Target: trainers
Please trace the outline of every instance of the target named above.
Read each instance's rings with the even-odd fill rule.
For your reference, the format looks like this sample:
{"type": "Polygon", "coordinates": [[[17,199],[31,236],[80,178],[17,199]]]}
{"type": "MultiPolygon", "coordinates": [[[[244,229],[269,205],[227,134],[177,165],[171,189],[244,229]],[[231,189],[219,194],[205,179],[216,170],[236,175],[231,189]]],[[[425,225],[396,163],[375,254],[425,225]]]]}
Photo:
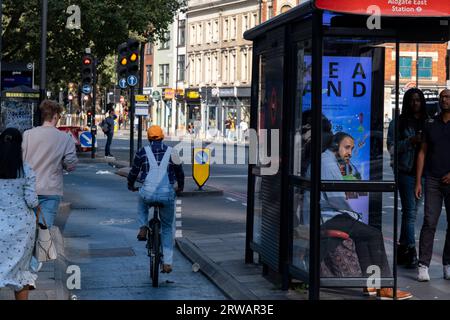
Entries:
{"type": "MultiPolygon", "coordinates": [[[[393,300],[394,298],[394,290],[391,288],[382,288],[378,290],[377,291],[377,299],[384,300],[393,300]]],[[[398,290],[397,289],[396,300],[404,300],[409,299],[413,297],[413,295],[409,292],[398,290]]]]}
{"type": "Polygon", "coordinates": [[[363,295],[368,296],[375,296],[377,293],[377,289],[375,288],[364,288],[363,291],[363,295]]]}
{"type": "Polygon", "coordinates": [[[450,280],[450,265],[444,265],[443,269],[444,277],[445,280],[450,280]]]}
{"type": "Polygon", "coordinates": [[[141,227],[139,232],[137,236],[138,241],[146,241],[147,239],[147,227],[141,227]]]}
{"type": "Polygon", "coordinates": [[[161,273],[162,272],[163,273],[168,273],[172,272],[172,266],[168,264],[163,264],[162,269],[161,273]]]}
{"type": "Polygon", "coordinates": [[[428,267],[424,265],[420,264],[419,263],[418,269],[418,273],[417,280],[421,282],[430,281],[430,277],[428,271],[428,267]]]}

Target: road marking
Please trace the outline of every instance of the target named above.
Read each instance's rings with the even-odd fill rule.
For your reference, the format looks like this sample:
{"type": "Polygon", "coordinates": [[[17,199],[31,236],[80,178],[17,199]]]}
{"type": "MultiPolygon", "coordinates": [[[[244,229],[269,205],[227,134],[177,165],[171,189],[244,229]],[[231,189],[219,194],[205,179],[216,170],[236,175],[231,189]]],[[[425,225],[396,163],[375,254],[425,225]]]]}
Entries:
{"type": "Polygon", "coordinates": [[[247,207],[247,203],[242,203],[243,206],[247,207]]]}
{"type": "Polygon", "coordinates": [[[182,232],[182,200],[178,199],[176,201],[176,206],[175,210],[176,222],[175,220],[176,225],[176,229],[175,238],[181,238],[183,237],[182,232]]]}
{"type": "Polygon", "coordinates": [[[96,172],[96,175],[104,175],[113,174],[112,172],[108,171],[107,171],[100,170],[96,172]]]}
{"type": "Polygon", "coordinates": [[[228,197],[225,198],[228,200],[234,202],[236,202],[238,200],[228,197]]]}
{"type": "Polygon", "coordinates": [[[246,178],[249,176],[247,175],[212,175],[214,176],[210,176],[210,178],[246,178]]]}

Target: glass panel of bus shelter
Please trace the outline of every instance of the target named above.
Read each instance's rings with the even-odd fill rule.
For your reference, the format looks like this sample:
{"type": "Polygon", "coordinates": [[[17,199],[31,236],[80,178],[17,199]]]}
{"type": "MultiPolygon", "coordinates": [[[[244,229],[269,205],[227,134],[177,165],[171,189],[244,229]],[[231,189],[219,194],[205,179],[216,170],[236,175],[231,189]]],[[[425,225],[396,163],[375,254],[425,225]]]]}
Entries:
{"type": "Polygon", "coordinates": [[[262,220],[262,204],[263,202],[261,190],[261,186],[262,178],[258,176],[255,176],[254,195],[254,204],[253,231],[253,242],[256,244],[261,245],[262,220]]]}
{"type": "Polygon", "coordinates": [[[311,134],[312,124],[311,101],[311,70],[312,68],[311,53],[312,40],[304,40],[306,41],[301,41],[296,44],[296,53],[295,57],[296,61],[296,90],[295,111],[294,113],[295,117],[293,159],[293,163],[292,172],[294,175],[306,178],[307,174],[307,170],[311,159],[311,134]]]}
{"type": "MultiPolygon", "coordinates": [[[[394,193],[378,193],[372,192],[365,195],[374,198],[381,198],[383,205],[381,209],[384,218],[380,227],[374,227],[364,222],[361,214],[351,208],[336,210],[330,208],[322,207],[322,217],[320,251],[321,259],[320,270],[322,278],[371,278],[375,277],[388,278],[393,277],[393,253],[394,193]]],[[[353,199],[359,194],[355,192],[323,192],[323,197],[340,203],[339,207],[344,208],[346,199],[353,199]]]]}
{"type": "MultiPolygon", "coordinates": [[[[380,182],[393,182],[394,178],[391,166],[391,157],[388,146],[393,144],[393,136],[388,136],[389,116],[392,112],[392,98],[385,93],[390,92],[390,80],[395,84],[395,62],[392,64],[386,53],[395,50],[395,46],[379,39],[346,38],[325,38],[323,51],[322,86],[322,114],[324,118],[321,163],[321,180],[349,183],[355,181],[380,182]]],[[[334,246],[338,243],[336,233],[345,238],[349,232],[357,251],[358,243],[374,241],[368,249],[374,251],[369,255],[376,261],[384,261],[385,251],[380,249],[383,227],[386,222],[390,222],[388,230],[392,233],[392,218],[393,204],[389,210],[385,209],[386,201],[382,193],[354,192],[321,192],[321,204],[322,256],[334,252],[334,246]]],[[[352,255],[348,253],[348,260],[352,262],[352,255]]]]}

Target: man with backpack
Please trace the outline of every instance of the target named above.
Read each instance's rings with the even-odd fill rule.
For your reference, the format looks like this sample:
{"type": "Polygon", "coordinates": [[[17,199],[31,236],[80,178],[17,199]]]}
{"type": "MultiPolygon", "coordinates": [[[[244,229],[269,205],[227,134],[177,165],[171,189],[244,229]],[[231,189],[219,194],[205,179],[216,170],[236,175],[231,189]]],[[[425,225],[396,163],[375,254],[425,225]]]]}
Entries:
{"type": "Polygon", "coordinates": [[[105,157],[113,157],[113,156],[110,151],[111,146],[114,133],[114,126],[115,126],[114,122],[115,116],[116,118],[114,109],[110,109],[109,114],[109,116],[104,119],[101,123],[100,125],[103,132],[107,137],[107,140],[105,148],[105,157]]]}

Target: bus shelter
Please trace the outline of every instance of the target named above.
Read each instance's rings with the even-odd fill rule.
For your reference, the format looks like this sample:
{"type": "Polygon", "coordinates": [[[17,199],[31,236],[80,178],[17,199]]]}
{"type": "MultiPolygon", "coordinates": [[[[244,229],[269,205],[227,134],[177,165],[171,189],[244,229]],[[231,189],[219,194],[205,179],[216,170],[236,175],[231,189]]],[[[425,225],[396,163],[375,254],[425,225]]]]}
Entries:
{"type": "MultiPolygon", "coordinates": [[[[450,3],[437,0],[411,4],[387,5],[387,1],[316,0],[307,2],[246,32],[243,36],[254,43],[251,108],[251,126],[256,132],[259,155],[249,167],[246,252],[246,262],[251,263],[256,252],[266,274],[276,275],[286,290],[293,278],[309,283],[309,299],[320,299],[320,289],[325,287],[356,288],[376,286],[397,288],[396,246],[398,235],[398,193],[396,180],[398,171],[397,126],[394,136],[394,149],[389,152],[386,147],[386,115],[391,112],[393,119],[398,119],[401,100],[401,85],[403,81],[401,58],[402,47],[413,44],[446,46],[449,39],[450,3]],[[387,99],[386,86],[392,84],[393,99],[387,99]],[[367,244],[365,249],[355,249],[356,242],[367,244]],[[354,220],[338,221],[344,216],[354,220]],[[267,170],[274,165],[278,170],[267,170]],[[350,226],[348,221],[358,221],[350,226]]],[[[439,68],[434,59],[432,68],[439,68]]],[[[446,64],[448,80],[448,59],[446,64]]]]}

